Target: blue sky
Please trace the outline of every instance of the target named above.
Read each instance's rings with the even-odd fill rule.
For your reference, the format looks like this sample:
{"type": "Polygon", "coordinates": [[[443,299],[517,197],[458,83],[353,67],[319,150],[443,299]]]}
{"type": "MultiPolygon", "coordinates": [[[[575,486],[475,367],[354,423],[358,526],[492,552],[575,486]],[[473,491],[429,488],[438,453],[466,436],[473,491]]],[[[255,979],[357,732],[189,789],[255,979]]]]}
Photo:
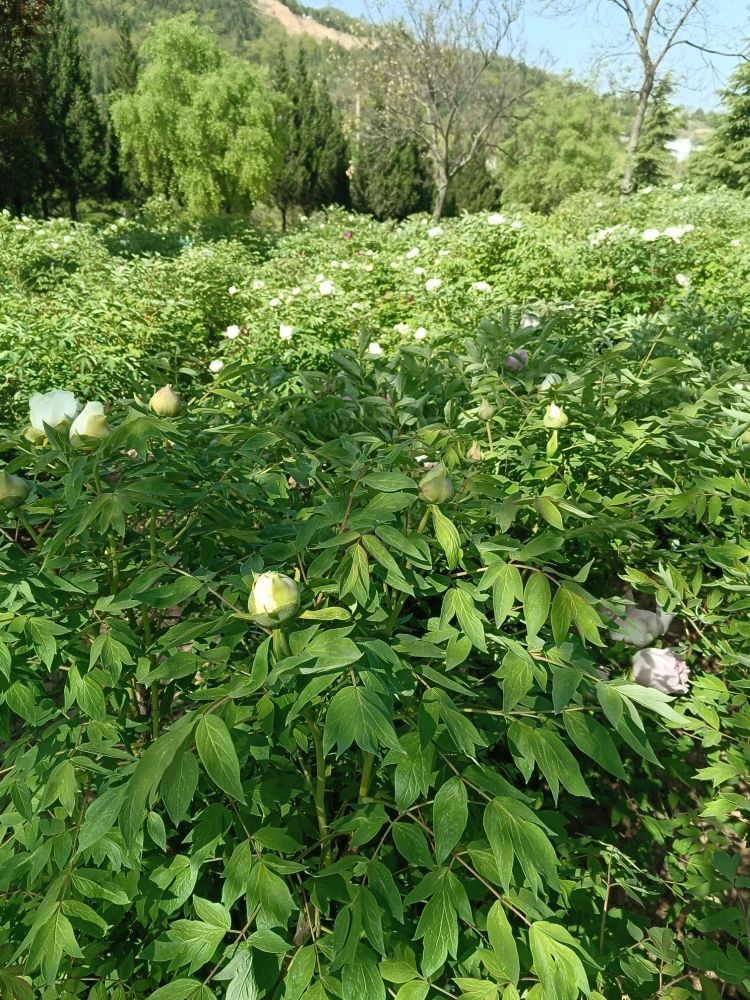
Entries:
{"type": "MultiPolygon", "coordinates": [[[[570,69],[576,76],[595,79],[601,87],[606,88],[611,77],[623,81],[627,60],[607,62],[604,56],[612,51],[623,38],[624,15],[606,0],[598,5],[598,14],[594,15],[595,3],[587,4],[593,13],[554,18],[527,12],[524,18],[523,36],[527,61],[560,72],[570,69]]],[[[718,105],[717,90],[721,88],[738,60],[732,57],[707,56],[685,45],[679,45],[672,53],[668,65],[674,72],[678,86],[676,97],[678,102],[690,107],[714,108],[718,105]]],[[[698,24],[690,37],[720,51],[740,51],[750,36],[750,10],[744,0],[702,0],[709,23],[706,35],[698,24]]],[[[329,4],[359,17],[366,12],[367,0],[302,0],[310,6],[320,7],[329,4]]]]}

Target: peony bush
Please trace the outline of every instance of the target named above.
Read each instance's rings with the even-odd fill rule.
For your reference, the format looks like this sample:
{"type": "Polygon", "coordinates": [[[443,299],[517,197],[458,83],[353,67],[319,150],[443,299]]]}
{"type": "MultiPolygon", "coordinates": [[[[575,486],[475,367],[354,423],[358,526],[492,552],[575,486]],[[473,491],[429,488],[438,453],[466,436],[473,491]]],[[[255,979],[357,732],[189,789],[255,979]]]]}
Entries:
{"type": "Polygon", "coordinates": [[[663,321],[622,327],[615,336],[577,337],[561,316],[530,323],[509,311],[458,338],[451,331],[373,353],[368,329],[351,348],[335,348],[323,368],[213,358],[211,376],[199,381],[192,357],[179,355],[167,386],[157,363],[147,389],[107,406],[55,385],[30,400],[30,435],[22,418],[8,431],[0,477],[0,735],[4,749],[0,785],[0,992],[11,997],[321,1000],[515,1000],[748,996],[747,773],[748,769],[747,452],[750,406],[746,367],[663,321]]]}

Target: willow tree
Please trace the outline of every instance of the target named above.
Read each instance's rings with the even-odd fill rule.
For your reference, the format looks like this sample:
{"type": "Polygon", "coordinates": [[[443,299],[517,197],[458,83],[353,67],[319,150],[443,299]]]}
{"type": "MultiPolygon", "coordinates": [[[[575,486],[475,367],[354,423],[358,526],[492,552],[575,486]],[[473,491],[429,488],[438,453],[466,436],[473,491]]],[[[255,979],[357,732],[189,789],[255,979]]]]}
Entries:
{"type": "Polygon", "coordinates": [[[514,48],[514,29],[521,13],[522,0],[406,0],[391,11],[383,0],[378,8],[383,27],[378,27],[372,57],[374,65],[370,81],[379,128],[385,142],[413,141],[427,155],[434,181],[433,219],[441,217],[452,180],[474,159],[485,157],[488,149],[515,114],[526,93],[523,66],[510,58],[514,48]]]}
{"type": "Polygon", "coordinates": [[[192,215],[203,216],[225,211],[241,210],[267,194],[277,159],[278,97],[270,84],[266,72],[224,52],[212,32],[198,26],[190,14],[155,23],[139,52],[142,67],[133,93],[120,96],[112,104],[112,117],[123,157],[131,157],[141,183],[151,191],[175,198],[192,215]]]}

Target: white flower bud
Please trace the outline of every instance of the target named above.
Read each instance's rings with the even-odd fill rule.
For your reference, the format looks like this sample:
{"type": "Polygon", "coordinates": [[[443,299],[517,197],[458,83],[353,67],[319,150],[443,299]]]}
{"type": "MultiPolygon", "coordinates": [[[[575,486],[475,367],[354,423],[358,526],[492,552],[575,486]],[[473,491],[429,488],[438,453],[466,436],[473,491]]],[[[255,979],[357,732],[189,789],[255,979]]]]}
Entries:
{"type": "Polygon", "coordinates": [[[420,493],[423,499],[429,503],[440,505],[450,500],[454,493],[454,487],[447,473],[445,466],[439,463],[422,477],[419,484],[420,493]]]}
{"type": "Polygon", "coordinates": [[[489,421],[495,413],[495,408],[487,399],[483,399],[478,409],[477,414],[480,420],[489,421]]]}
{"type": "Polygon", "coordinates": [[[261,574],[255,581],[248,602],[249,613],[258,624],[268,627],[276,627],[282,622],[296,615],[300,605],[299,587],[293,579],[283,574],[271,571],[261,574]]]}
{"type": "Polygon", "coordinates": [[[149,400],[150,409],[158,416],[172,417],[178,414],[182,405],[180,398],[172,389],[171,384],[167,384],[155,392],[149,400]]]}
{"type": "Polygon", "coordinates": [[[544,426],[549,429],[561,429],[568,425],[568,418],[564,411],[564,409],[556,404],[552,403],[547,408],[543,420],[544,426]]]}
{"type": "Polygon", "coordinates": [[[30,492],[30,484],[20,477],[7,473],[4,469],[0,473],[0,510],[9,510],[17,507],[24,503],[30,492]]]}

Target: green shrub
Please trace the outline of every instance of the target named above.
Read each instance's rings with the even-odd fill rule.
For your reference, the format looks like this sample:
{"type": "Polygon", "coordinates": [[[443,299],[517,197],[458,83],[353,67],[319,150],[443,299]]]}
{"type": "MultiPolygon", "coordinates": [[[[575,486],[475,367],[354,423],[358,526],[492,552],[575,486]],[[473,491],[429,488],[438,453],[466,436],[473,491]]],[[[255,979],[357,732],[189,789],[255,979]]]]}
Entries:
{"type": "MultiPolygon", "coordinates": [[[[71,448],[63,425],[40,447],[13,433],[6,470],[34,484],[25,504],[1,515],[0,725],[6,746],[0,784],[0,913],[3,991],[15,997],[366,999],[450,997],[559,999],[747,994],[747,881],[742,862],[747,812],[748,727],[747,492],[742,434],[750,424],[746,369],[705,348],[702,332],[650,318],[595,337],[553,320],[524,328],[509,314],[461,342],[450,332],[378,357],[369,354],[367,333],[353,350],[336,349],[323,370],[229,363],[203,391],[178,380],[188,405],[175,418],[159,418],[139,403],[120,403],[108,416],[113,433],[90,450],[71,448]],[[675,698],[630,678],[631,649],[609,632],[627,604],[626,586],[636,603],[676,615],[660,645],[686,659],[690,691],[675,698]],[[272,570],[293,578],[299,586],[300,611],[271,629],[246,611],[258,576],[272,570]],[[454,486],[424,501],[418,488],[428,462],[442,462],[454,486]],[[512,372],[504,359],[523,346],[530,352],[526,365],[512,372]],[[483,398],[495,409],[487,421],[477,415],[483,398]]],[[[272,611],[265,590],[252,610],[272,611]]],[[[284,592],[285,617],[297,594],[284,592]]]]}

